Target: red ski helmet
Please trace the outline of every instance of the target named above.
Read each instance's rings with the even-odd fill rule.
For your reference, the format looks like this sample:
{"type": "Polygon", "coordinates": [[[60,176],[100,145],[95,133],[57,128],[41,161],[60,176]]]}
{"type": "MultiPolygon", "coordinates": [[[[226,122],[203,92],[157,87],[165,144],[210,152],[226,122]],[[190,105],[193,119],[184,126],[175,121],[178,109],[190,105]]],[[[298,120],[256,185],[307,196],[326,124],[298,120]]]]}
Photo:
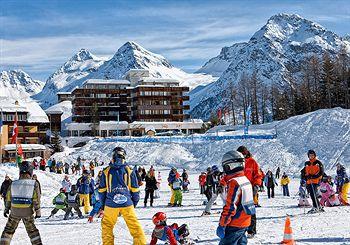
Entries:
{"type": "Polygon", "coordinates": [[[155,214],[152,218],[152,220],[155,225],[159,225],[163,222],[166,222],[167,218],[165,213],[163,212],[159,212],[155,214]]]}

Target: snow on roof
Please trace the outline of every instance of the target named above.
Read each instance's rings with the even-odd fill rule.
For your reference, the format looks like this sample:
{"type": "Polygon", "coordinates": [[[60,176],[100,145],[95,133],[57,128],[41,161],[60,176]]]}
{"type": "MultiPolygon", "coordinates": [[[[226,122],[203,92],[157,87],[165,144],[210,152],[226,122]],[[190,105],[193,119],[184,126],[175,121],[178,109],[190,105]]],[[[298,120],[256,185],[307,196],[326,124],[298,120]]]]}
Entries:
{"type": "Polygon", "coordinates": [[[179,81],[175,79],[165,78],[145,78],[141,81],[147,83],[155,83],[153,82],[158,83],[179,83],[179,81]]]}
{"type": "Polygon", "coordinates": [[[109,80],[103,79],[90,79],[86,80],[83,84],[83,85],[90,84],[121,84],[130,85],[130,82],[127,80],[123,80],[107,79],[109,80]]]}
{"type": "MultiPolygon", "coordinates": [[[[41,150],[46,150],[46,147],[44,145],[38,144],[21,144],[21,146],[23,150],[24,151],[41,150]]],[[[7,144],[4,146],[4,150],[7,151],[15,151],[16,149],[16,144],[7,144]]]]}
{"type": "Polygon", "coordinates": [[[71,95],[71,92],[57,92],[57,95],[71,95]]]}
{"type": "Polygon", "coordinates": [[[64,100],[66,101],[63,101],[50,107],[44,111],[48,114],[62,114],[61,119],[62,121],[66,119],[72,115],[72,102],[70,101],[64,100]]]}
{"type": "Polygon", "coordinates": [[[46,114],[42,108],[41,108],[37,102],[28,98],[24,100],[18,100],[19,105],[15,105],[16,100],[9,98],[1,98],[0,101],[0,108],[3,108],[3,111],[10,112],[28,112],[28,122],[31,123],[46,123],[50,122],[46,114]]]}
{"type": "Polygon", "coordinates": [[[0,110],[4,112],[28,112],[28,110],[25,106],[19,105],[15,105],[15,103],[13,102],[11,103],[10,101],[6,100],[1,100],[0,103],[1,103],[0,110]]]}

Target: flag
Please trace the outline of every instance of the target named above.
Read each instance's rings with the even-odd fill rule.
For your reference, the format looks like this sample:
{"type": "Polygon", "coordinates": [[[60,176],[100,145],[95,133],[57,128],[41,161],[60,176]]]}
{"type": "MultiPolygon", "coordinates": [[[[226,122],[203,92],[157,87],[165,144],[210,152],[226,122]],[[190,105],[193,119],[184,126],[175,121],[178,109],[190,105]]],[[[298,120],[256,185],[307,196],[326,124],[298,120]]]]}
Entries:
{"type": "Polygon", "coordinates": [[[246,111],[246,118],[244,130],[244,134],[248,134],[248,129],[250,125],[251,121],[251,108],[249,105],[246,111]]]}
{"type": "Polygon", "coordinates": [[[246,111],[246,126],[250,126],[251,122],[251,108],[249,105],[246,111]]]}
{"type": "Polygon", "coordinates": [[[15,115],[15,119],[13,129],[12,135],[11,144],[15,144],[16,142],[16,141],[18,134],[17,119],[17,112],[15,115]]]}
{"type": "Polygon", "coordinates": [[[217,113],[218,119],[221,120],[222,118],[222,110],[220,107],[217,113]]]}
{"type": "Polygon", "coordinates": [[[19,145],[18,143],[17,148],[17,160],[16,158],[17,164],[21,164],[22,163],[23,155],[23,149],[20,143],[19,145]]]}

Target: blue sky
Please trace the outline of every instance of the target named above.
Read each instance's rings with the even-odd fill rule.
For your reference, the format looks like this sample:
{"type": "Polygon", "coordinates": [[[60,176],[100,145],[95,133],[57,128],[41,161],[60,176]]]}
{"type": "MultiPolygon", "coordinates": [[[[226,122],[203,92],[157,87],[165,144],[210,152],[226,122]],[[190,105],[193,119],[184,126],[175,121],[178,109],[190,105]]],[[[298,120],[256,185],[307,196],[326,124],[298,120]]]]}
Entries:
{"type": "Polygon", "coordinates": [[[290,13],[296,13],[306,18],[319,23],[326,28],[340,35],[344,35],[350,32],[350,1],[323,0],[319,1],[284,1],[280,0],[272,1],[231,1],[154,1],[150,0],[146,1],[62,0],[16,0],[0,0],[0,70],[17,69],[22,69],[36,79],[44,80],[81,48],[86,48],[94,54],[106,58],[112,56],[122,44],[130,40],[135,41],[150,51],[163,55],[176,66],[188,71],[195,71],[209,59],[218,54],[223,46],[231,45],[236,42],[246,41],[265,24],[268,18],[275,14],[283,12],[290,13]]]}

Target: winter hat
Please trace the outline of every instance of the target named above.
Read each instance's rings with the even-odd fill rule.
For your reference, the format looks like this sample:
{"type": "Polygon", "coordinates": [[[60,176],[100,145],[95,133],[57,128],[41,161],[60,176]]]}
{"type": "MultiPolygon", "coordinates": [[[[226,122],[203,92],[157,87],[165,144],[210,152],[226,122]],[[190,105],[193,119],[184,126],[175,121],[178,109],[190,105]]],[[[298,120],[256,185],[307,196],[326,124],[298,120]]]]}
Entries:
{"type": "Polygon", "coordinates": [[[307,155],[310,156],[308,155],[312,154],[316,156],[316,152],[314,150],[310,149],[310,151],[309,149],[307,155]]]}

